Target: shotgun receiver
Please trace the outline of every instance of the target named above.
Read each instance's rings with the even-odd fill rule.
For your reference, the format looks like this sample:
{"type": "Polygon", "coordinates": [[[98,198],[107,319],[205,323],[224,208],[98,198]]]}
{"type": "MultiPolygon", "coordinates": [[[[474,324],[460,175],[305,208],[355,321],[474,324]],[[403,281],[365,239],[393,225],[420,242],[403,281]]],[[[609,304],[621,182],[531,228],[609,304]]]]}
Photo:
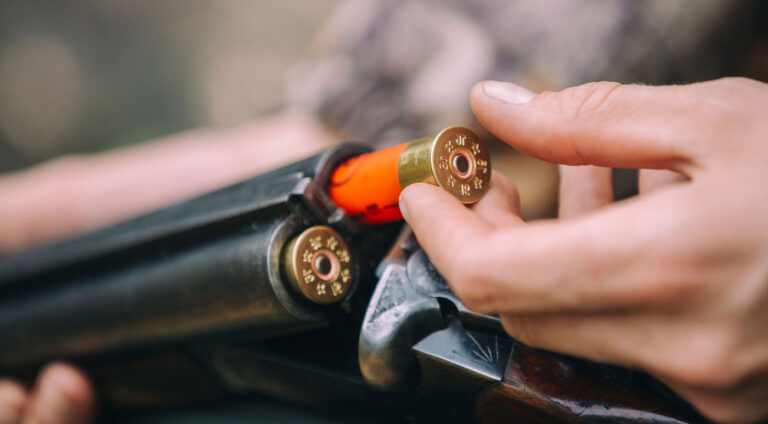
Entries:
{"type": "Polygon", "coordinates": [[[247,416],[264,418],[265,407],[273,420],[319,422],[316,418],[355,422],[441,421],[446,422],[689,423],[704,422],[686,403],[645,374],[528,348],[505,335],[498,319],[467,310],[440,277],[406,226],[399,222],[365,227],[339,207],[328,194],[329,180],[340,165],[369,151],[364,145],[343,144],[301,161],[210,194],[67,242],[0,260],[0,374],[30,380],[43,362],[64,358],[82,367],[94,381],[102,408],[99,418],[106,422],[237,422],[247,416]]]}

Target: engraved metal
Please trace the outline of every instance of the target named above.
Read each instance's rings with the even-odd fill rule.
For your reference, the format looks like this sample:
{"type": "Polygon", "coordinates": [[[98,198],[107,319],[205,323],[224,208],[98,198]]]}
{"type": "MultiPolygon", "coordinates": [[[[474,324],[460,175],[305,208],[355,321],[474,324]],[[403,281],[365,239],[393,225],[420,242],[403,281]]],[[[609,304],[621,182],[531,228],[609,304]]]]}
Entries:
{"type": "Polygon", "coordinates": [[[468,310],[456,297],[422,250],[407,240],[414,237],[407,226],[393,248],[384,260],[378,271],[380,279],[371,298],[361,329],[358,350],[359,367],[368,384],[384,389],[405,389],[425,384],[425,366],[431,368],[433,363],[447,364],[448,368],[439,374],[443,377],[456,374],[467,374],[484,381],[501,381],[512,346],[510,338],[506,337],[499,319],[468,310]],[[445,304],[450,304],[456,318],[446,318],[445,304]],[[410,255],[404,250],[416,248],[410,255]]]}
{"type": "Polygon", "coordinates": [[[488,190],[490,178],[490,156],[486,148],[477,135],[469,129],[459,126],[446,128],[436,135],[413,141],[406,147],[400,157],[398,172],[399,181],[402,188],[417,182],[424,182],[439,186],[450,193],[464,204],[472,204],[481,199],[488,190]]]}
{"type": "Polygon", "coordinates": [[[348,246],[341,236],[328,226],[314,226],[307,229],[287,243],[284,249],[282,263],[283,273],[289,284],[297,294],[315,303],[322,304],[331,304],[342,300],[350,290],[354,275],[354,269],[352,255],[348,246]]]}

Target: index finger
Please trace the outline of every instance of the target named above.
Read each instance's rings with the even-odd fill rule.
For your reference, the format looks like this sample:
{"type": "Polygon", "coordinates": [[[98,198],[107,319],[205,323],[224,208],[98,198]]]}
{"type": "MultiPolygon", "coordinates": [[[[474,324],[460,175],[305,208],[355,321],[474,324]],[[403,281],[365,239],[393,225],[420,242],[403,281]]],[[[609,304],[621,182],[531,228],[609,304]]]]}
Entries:
{"type": "Polygon", "coordinates": [[[625,85],[609,82],[592,83],[570,88],[559,92],[530,93],[525,97],[519,93],[528,91],[511,83],[487,81],[477,84],[472,91],[471,100],[473,111],[480,122],[497,136],[523,152],[542,159],[569,165],[596,165],[606,167],[673,169],[685,173],[692,172],[701,156],[702,140],[710,133],[702,133],[697,119],[691,119],[691,114],[700,111],[702,102],[709,97],[704,84],[683,86],[651,86],[625,85]]]}

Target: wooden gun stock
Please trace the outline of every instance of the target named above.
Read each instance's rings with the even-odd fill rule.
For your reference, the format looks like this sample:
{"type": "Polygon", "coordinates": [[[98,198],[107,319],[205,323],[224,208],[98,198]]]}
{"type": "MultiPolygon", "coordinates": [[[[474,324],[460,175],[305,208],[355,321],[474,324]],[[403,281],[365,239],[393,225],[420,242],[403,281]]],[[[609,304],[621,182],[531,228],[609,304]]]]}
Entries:
{"type": "Polygon", "coordinates": [[[597,370],[594,365],[582,361],[532,349],[518,344],[512,354],[503,381],[489,385],[480,392],[475,404],[475,421],[484,424],[517,422],[530,424],[549,423],[628,423],[691,424],[708,422],[693,410],[689,405],[663,386],[646,375],[618,369],[615,375],[606,374],[604,369],[597,370]]]}

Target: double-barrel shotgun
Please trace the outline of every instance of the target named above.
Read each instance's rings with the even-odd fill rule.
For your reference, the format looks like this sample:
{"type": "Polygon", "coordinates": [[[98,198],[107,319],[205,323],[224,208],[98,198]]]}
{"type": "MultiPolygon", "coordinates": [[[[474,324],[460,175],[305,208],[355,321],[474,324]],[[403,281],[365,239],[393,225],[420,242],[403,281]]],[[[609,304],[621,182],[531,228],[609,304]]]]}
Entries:
{"type": "MultiPolygon", "coordinates": [[[[0,259],[0,375],[32,380],[40,366],[57,358],[73,362],[88,374],[97,389],[101,421],[160,422],[246,422],[248,415],[277,404],[307,412],[303,419],[322,417],[333,422],[618,423],[696,423],[705,421],[687,404],[648,374],[530,348],[506,335],[498,318],[467,309],[444,281],[401,218],[397,203],[401,188],[418,181],[436,184],[467,205],[480,199],[490,184],[490,157],[479,137],[464,127],[450,127],[436,135],[375,152],[361,144],[340,144],[309,158],[203,196],[71,240],[0,259]]],[[[288,418],[270,415],[274,421],[300,421],[291,411],[288,418]]]]}

